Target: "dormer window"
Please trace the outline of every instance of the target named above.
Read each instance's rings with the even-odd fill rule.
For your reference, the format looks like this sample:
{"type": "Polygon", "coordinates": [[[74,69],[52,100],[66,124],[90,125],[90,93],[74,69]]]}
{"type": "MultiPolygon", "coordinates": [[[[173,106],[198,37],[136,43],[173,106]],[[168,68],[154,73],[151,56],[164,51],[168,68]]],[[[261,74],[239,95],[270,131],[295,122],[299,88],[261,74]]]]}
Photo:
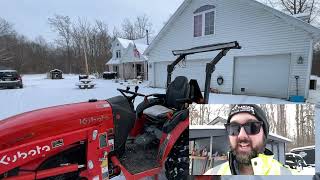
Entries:
{"type": "Polygon", "coordinates": [[[195,16],[194,17],[194,37],[197,37],[202,36],[202,14],[195,16]]]}
{"type": "Polygon", "coordinates": [[[119,58],[121,58],[121,52],[122,51],[118,50],[116,52],[116,56],[117,60],[119,58]]]}
{"type": "Polygon", "coordinates": [[[206,6],[202,6],[195,11],[194,12],[194,37],[198,37],[204,35],[209,35],[214,34],[215,28],[214,23],[215,25],[215,6],[211,5],[204,5],[206,6]]]}

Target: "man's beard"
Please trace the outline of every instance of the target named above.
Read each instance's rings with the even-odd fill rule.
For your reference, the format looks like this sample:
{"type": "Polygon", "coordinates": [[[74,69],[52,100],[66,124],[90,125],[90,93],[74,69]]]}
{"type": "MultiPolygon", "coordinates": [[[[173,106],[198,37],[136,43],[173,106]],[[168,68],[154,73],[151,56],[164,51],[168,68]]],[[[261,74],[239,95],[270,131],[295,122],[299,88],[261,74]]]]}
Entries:
{"type": "Polygon", "coordinates": [[[231,151],[239,165],[242,165],[247,166],[251,165],[251,159],[257,157],[258,155],[259,154],[264,152],[265,146],[266,138],[264,137],[262,142],[255,147],[252,146],[252,143],[250,139],[249,138],[245,139],[237,140],[237,143],[235,147],[231,147],[231,151]],[[239,152],[239,150],[238,149],[240,145],[239,144],[241,143],[248,143],[251,149],[251,151],[247,152],[239,152]]]}

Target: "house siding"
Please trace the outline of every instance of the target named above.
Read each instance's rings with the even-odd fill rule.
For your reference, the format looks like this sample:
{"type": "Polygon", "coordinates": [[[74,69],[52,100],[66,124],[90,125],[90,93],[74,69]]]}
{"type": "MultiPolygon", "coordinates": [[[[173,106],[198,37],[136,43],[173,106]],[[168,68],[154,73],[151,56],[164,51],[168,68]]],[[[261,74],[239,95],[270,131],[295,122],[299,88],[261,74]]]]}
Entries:
{"type": "MultiPolygon", "coordinates": [[[[197,46],[223,42],[238,41],[242,48],[241,50],[230,50],[228,54],[218,63],[212,77],[211,86],[217,88],[222,92],[231,93],[233,84],[234,61],[235,57],[264,55],[291,54],[289,82],[289,95],[296,95],[296,83],[295,76],[300,76],[298,84],[299,95],[307,96],[306,84],[309,79],[309,52],[311,37],[307,32],[287,23],[283,20],[267,11],[252,6],[245,0],[193,0],[175,20],[175,21],[160,38],[149,52],[149,62],[165,62],[176,60],[172,54],[172,50],[181,49],[185,49],[197,46]],[[213,35],[198,37],[193,37],[193,12],[198,8],[207,4],[215,5],[215,34],[213,35]],[[220,74],[224,77],[225,83],[221,86],[217,86],[216,79],[220,74]],[[301,56],[304,60],[304,64],[297,64],[297,59],[301,56]]],[[[188,56],[187,58],[187,68],[189,63],[194,67],[195,65],[188,61],[198,61],[200,65],[197,72],[188,71],[182,75],[193,73],[200,74],[202,78],[198,77],[198,81],[204,79],[205,69],[203,66],[218,53],[216,52],[211,52],[188,56]]],[[[150,69],[149,76],[151,81],[156,80],[150,69]]],[[[154,74],[161,77],[165,79],[164,75],[154,74]]],[[[156,82],[151,82],[151,85],[155,86],[156,82]]],[[[158,68],[154,65],[153,68],[158,68]]],[[[270,73],[273,73],[271,68],[270,73]]]]}
{"type": "MultiPolygon", "coordinates": [[[[113,55],[112,59],[117,59],[119,60],[119,64],[108,64],[108,69],[109,71],[113,71],[113,66],[118,66],[118,77],[121,79],[130,79],[137,78],[136,74],[138,73],[134,70],[134,64],[138,64],[142,66],[142,71],[148,70],[147,69],[147,61],[141,53],[140,59],[134,56],[134,45],[130,43],[125,47],[123,47],[127,45],[120,44],[122,43],[117,39],[112,43],[112,55],[113,55]],[[119,49],[121,53],[121,57],[119,58],[116,57],[116,53],[119,49]],[[119,44],[119,46],[116,45],[119,44]]],[[[147,75],[143,73],[143,77],[146,81],[147,75]]]]}

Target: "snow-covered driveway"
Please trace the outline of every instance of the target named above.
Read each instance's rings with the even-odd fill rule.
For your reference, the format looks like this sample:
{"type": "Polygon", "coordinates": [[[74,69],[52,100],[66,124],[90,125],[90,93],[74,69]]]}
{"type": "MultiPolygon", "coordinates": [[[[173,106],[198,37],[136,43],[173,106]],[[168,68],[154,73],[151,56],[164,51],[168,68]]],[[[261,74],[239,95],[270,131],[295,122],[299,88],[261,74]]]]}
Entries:
{"type": "MultiPolygon", "coordinates": [[[[120,88],[125,88],[127,85],[120,85],[120,83],[116,83],[111,80],[97,79],[95,81],[96,85],[94,89],[90,89],[82,90],[75,86],[78,81],[78,75],[64,75],[64,79],[60,80],[56,80],[46,79],[46,74],[39,74],[35,75],[24,75],[23,77],[24,89],[0,89],[0,105],[1,109],[0,114],[0,120],[20,113],[42,108],[58,105],[86,101],[89,99],[107,99],[121,94],[115,89],[120,88]]],[[[233,95],[219,94],[210,94],[209,103],[221,104],[236,103],[261,103],[265,104],[268,103],[276,104],[283,103],[289,103],[288,101],[272,98],[233,95]]],[[[139,92],[143,94],[160,93],[165,93],[165,89],[155,88],[149,88],[146,83],[138,85],[140,86],[139,92]]],[[[142,101],[144,99],[139,96],[136,100],[136,104],[142,101]]]]}

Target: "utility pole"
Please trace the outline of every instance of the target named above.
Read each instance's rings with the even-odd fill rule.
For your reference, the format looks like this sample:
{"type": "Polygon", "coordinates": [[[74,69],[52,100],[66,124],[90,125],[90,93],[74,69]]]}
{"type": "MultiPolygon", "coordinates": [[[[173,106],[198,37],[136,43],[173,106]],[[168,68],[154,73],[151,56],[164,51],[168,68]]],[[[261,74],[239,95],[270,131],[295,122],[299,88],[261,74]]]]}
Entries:
{"type": "Polygon", "coordinates": [[[83,43],[83,47],[85,59],[85,63],[86,73],[87,77],[89,75],[88,64],[87,56],[86,47],[87,42],[87,38],[86,36],[84,41],[86,42],[83,43]]]}

